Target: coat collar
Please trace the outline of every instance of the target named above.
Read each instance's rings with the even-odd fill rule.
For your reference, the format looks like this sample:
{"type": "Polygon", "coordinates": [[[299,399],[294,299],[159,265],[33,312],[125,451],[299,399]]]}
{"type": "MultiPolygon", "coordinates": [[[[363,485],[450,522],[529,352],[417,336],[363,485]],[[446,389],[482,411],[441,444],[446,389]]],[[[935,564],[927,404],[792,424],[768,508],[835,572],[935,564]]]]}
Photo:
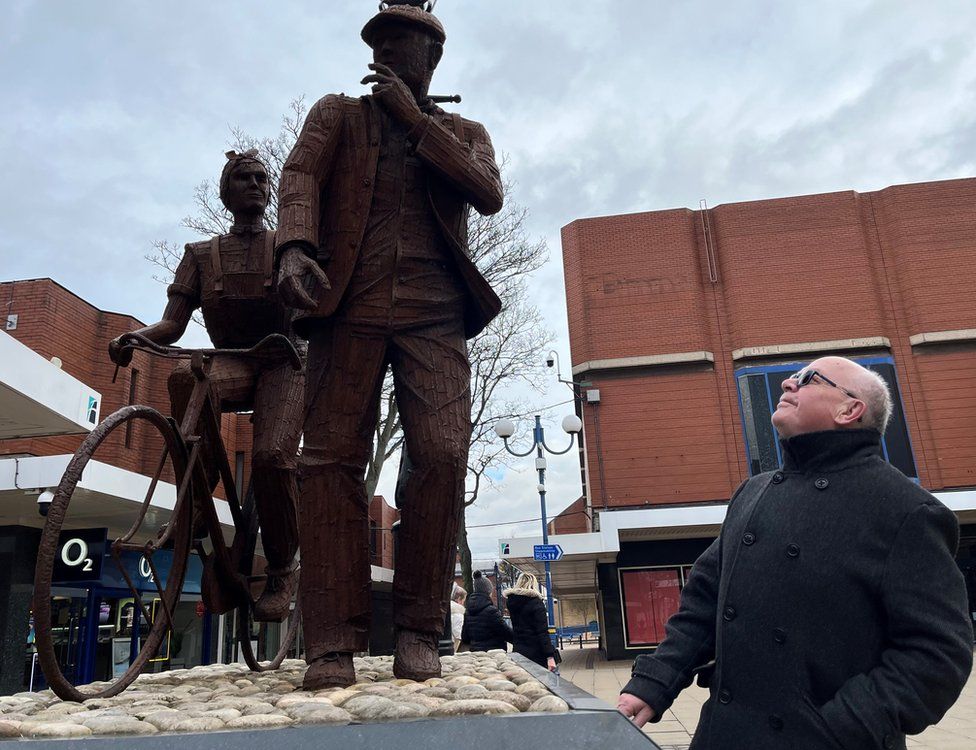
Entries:
{"type": "Polygon", "coordinates": [[[518,596],[522,596],[531,598],[533,597],[541,600],[543,598],[542,593],[530,588],[511,588],[503,591],[503,596],[508,597],[513,595],[518,596]]]}
{"type": "Polygon", "coordinates": [[[784,470],[806,472],[840,470],[881,453],[881,434],[872,429],[860,429],[856,430],[834,430],[808,433],[796,436],[780,441],[784,458],[784,470]]]}

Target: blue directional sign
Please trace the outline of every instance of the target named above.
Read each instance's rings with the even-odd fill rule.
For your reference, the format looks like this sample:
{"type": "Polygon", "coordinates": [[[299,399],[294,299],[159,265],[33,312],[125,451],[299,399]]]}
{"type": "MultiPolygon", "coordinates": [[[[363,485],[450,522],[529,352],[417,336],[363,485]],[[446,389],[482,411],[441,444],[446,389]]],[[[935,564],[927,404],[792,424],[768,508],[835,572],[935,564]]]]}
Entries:
{"type": "Polygon", "coordinates": [[[534,560],[539,561],[559,561],[563,556],[563,550],[560,545],[553,545],[533,545],[534,555],[534,560]]]}

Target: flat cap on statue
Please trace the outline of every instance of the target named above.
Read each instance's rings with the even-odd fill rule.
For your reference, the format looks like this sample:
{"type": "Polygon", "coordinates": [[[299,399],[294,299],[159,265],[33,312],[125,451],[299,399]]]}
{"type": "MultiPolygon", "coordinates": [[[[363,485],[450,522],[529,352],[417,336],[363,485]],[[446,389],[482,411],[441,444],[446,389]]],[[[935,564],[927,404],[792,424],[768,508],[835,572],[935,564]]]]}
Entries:
{"type": "Polygon", "coordinates": [[[362,39],[368,44],[372,46],[374,36],[378,29],[384,26],[395,23],[410,25],[425,31],[438,42],[443,44],[446,40],[446,32],[440,21],[426,8],[433,7],[433,3],[422,3],[412,4],[408,1],[398,3],[394,2],[381,4],[381,11],[367,22],[363,28],[361,34],[362,39]]]}

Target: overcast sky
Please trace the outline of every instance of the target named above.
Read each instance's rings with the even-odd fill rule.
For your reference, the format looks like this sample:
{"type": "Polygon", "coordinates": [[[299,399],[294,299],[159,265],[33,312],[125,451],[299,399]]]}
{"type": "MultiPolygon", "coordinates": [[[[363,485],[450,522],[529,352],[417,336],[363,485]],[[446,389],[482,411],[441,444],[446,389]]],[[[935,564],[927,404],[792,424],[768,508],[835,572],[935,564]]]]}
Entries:
{"type": "MultiPolygon", "coordinates": [[[[873,190],[897,183],[970,176],[976,172],[976,4],[969,0],[820,0],[804,3],[763,0],[599,0],[440,0],[437,10],[449,37],[432,91],[464,96],[459,112],[486,125],[518,185],[514,198],[531,210],[530,232],[549,241],[551,261],[531,282],[531,291],[554,332],[565,371],[569,366],[559,228],[578,217],[730,202],[846,189],[873,190]]],[[[195,240],[179,223],[192,209],[193,186],[218,174],[234,125],[258,136],[275,134],[290,101],[304,94],[310,102],[329,92],[360,93],[370,54],[358,32],[377,7],[369,0],[291,2],[6,0],[0,15],[0,143],[6,169],[0,204],[0,280],[52,277],[99,308],[131,314],[146,322],[158,319],[166,298],[145,258],[153,240],[195,240]]],[[[522,472],[509,471],[469,515],[471,526],[538,518],[536,480],[527,458],[522,472]]],[[[579,475],[573,453],[550,463],[550,511],[556,513],[579,496],[579,475]]],[[[472,529],[475,558],[493,559],[498,537],[533,532],[539,523],[472,529]]],[[[539,407],[565,400],[569,391],[555,383],[548,393],[530,396],[539,407]]],[[[388,471],[379,488],[391,499],[393,476],[388,471]]]]}

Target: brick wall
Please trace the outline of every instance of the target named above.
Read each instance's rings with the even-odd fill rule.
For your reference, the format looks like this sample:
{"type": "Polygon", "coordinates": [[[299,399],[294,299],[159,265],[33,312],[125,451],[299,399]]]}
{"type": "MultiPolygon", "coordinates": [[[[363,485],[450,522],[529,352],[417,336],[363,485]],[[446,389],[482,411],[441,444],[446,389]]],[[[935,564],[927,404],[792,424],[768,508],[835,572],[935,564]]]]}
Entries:
{"type": "Polygon", "coordinates": [[[372,498],[369,507],[369,518],[371,530],[371,547],[374,551],[371,557],[371,565],[392,569],[394,560],[393,553],[393,536],[392,532],[393,524],[399,519],[399,511],[388,504],[382,495],[377,495],[372,498]]]}
{"type": "MultiPolygon", "coordinates": [[[[725,500],[747,474],[734,367],[772,362],[771,357],[733,360],[735,349],[884,336],[891,346],[874,352],[893,356],[921,482],[931,489],[976,485],[976,396],[972,396],[975,342],[913,347],[908,338],[918,333],[976,328],[976,178],[890,187],[873,193],[844,192],[722,205],[703,213],[686,209],[578,220],[563,228],[562,237],[573,367],[598,360],[703,351],[713,352],[715,363],[591,371],[582,376],[602,392],[599,406],[584,408],[591,499],[594,508],[725,500]],[[603,451],[602,483],[596,452],[596,415],[603,451]]],[[[779,359],[810,360],[817,354],[801,354],[779,359]]]]}
{"type": "Polygon", "coordinates": [[[548,523],[548,534],[557,534],[584,533],[590,531],[585,501],[585,497],[581,496],[548,523]]]}
{"type": "MultiPolygon", "coordinates": [[[[122,333],[142,327],[143,323],[131,316],[99,310],[49,278],[0,283],[0,299],[9,304],[8,311],[18,315],[18,327],[8,333],[45,358],[60,357],[64,371],[102,394],[101,419],[128,403],[143,404],[169,414],[169,403],[166,383],[174,362],[137,352],[130,367],[120,369],[115,384],[112,379],[115,369],[107,355],[108,343],[122,333]]],[[[133,422],[127,448],[124,431],[117,430],[98,449],[95,459],[138,473],[152,474],[163,446],[155,430],[140,420],[133,422]]],[[[40,456],[74,453],[85,436],[77,435],[0,441],[0,455],[25,454],[40,456]]],[[[244,487],[250,470],[251,428],[248,415],[228,414],[222,418],[222,433],[233,468],[235,451],[246,451],[244,487]]],[[[164,480],[173,481],[168,467],[164,480]]],[[[215,493],[223,497],[222,487],[215,493]]]]}

